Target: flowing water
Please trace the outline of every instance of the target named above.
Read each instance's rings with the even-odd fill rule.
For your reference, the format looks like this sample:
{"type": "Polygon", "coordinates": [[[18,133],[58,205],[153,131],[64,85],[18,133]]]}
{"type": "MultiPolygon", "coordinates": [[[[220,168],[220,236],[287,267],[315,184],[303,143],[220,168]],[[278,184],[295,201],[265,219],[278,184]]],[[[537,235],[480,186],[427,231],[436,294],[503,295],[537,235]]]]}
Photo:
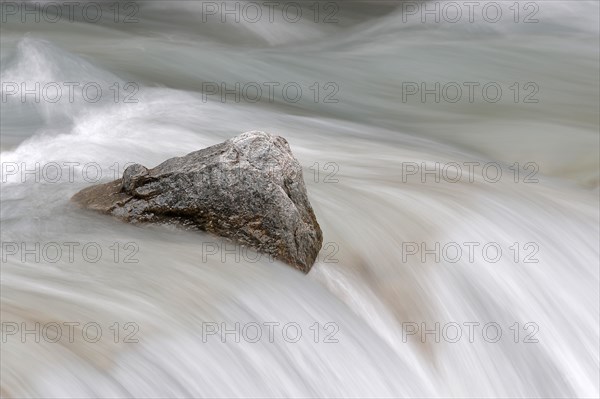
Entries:
{"type": "MultiPolygon", "coordinates": [[[[488,2],[479,2],[470,22],[465,2],[457,2],[464,15],[454,24],[448,14],[421,20],[424,3],[350,1],[322,2],[300,2],[303,18],[281,17],[285,2],[273,8],[272,22],[265,5],[257,22],[250,8],[238,23],[232,14],[222,23],[224,2],[149,1],[106,6],[100,21],[89,21],[76,7],[74,22],[62,17],[53,23],[22,14],[24,3],[3,3],[1,32],[2,138],[1,394],[7,397],[203,397],[262,396],[543,397],[598,397],[599,393],[599,135],[599,7],[596,1],[496,2],[504,13],[498,22],[481,11],[488,2]],[[225,243],[210,235],[128,224],[76,208],[68,199],[83,187],[117,178],[130,161],[153,167],[168,158],[213,145],[248,130],[261,130],[284,136],[303,167],[308,194],[324,234],[325,245],[309,275],[225,243]],[[452,84],[437,103],[434,95],[407,94],[425,82],[427,90],[453,82],[464,89],[457,102],[452,84]],[[19,93],[23,82],[30,90],[40,84],[41,99],[19,93]],[[102,89],[101,97],[80,88],[89,82],[102,89]],[[465,81],[478,83],[469,102],[465,81]],[[68,99],[65,81],[79,84],[68,99]],[[489,102],[496,87],[503,89],[501,99],[489,102]],[[52,102],[57,84],[64,95],[52,102]],[[482,86],[495,86],[483,97],[482,86]],[[242,93],[236,102],[236,82],[242,93]]],[[[44,17],[56,17],[50,7],[44,17]]]]}

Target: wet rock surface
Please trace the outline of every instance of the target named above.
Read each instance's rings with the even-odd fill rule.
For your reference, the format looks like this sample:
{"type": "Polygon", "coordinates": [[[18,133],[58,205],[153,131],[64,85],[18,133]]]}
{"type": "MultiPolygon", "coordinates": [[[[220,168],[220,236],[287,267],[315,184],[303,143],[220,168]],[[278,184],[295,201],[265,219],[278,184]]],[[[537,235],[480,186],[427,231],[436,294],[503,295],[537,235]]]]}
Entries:
{"type": "Polygon", "coordinates": [[[310,270],[322,246],[322,233],[308,199],[300,165],[293,155],[286,140],[281,137],[262,132],[253,131],[242,134],[225,142],[180,157],[172,158],[150,170],[139,164],[131,165],[124,171],[123,178],[109,183],[92,186],[77,193],[72,200],[83,207],[111,215],[132,223],[175,224],[183,228],[202,230],[224,237],[274,257],[306,273],[310,270]]]}

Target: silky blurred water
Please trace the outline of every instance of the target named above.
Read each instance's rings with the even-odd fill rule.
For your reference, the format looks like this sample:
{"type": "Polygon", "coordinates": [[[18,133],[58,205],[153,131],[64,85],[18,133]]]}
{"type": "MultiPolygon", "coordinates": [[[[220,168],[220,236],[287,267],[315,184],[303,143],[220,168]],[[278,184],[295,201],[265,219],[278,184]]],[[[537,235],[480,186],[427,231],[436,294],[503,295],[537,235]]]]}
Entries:
{"type": "MultiPolygon", "coordinates": [[[[22,22],[12,15],[0,25],[2,98],[1,125],[2,173],[1,210],[2,234],[1,299],[2,328],[1,387],[2,397],[375,397],[598,397],[599,393],[599,188],[599,34],[597,1],[518,2],[523,18],[528,4],[538,4],[537,23],[515,23],[511,13],[496,24],[485,20],[425,23],[399,2],[340,1],[320,15],[318,24],[307,10],[313,3],[301,3],[306,14],[298,21],[221,22],[199,1],[138,1],[135,24],[114,23],[110,12],[100,21],[22,22]],[[116,178],[129,161],[152,167],[166,159],[216,144],[247,130],[262,130],[285,137],[304,169],[308,195],[324,233],[324,247],[315,266],[306,276],[280,263],[218,253],[207,257],[207,249],[226,245],[211,235],[126,224],[76,208],[68,199],[87,185],[99,165],[104,182],[116,178]],[[503,88],[503,98],[494,104],[477,97],[474,102],[420,101],[419,94],[403,102],[405,83],[494,82],[503,88]],[[9,95],[9,82],[34,83],[95,82],[105,90],[97,103],[88,102],[76,89],[73,101],[35,102],[34,96],[9,95]],[[500,164],[503,178],[493,184],[480,167],[453,183],[418,174],[406,176],[407,165],[454,163],[500,164]],[[209,324],[280,323],[274,339],[235,342],[234,335],[202,337],[209,324]],[[435,243],[477,243],[474,260],[406,254],[408,242],[435,248],[435,243]],[[36,334],[8,334],[9,327],[57,324],[78,323],[74,341],[35,342],[36,334]],[[224,102],[207,82],[234,88],[236,84],[279,82],[271,102],[266,91],[257,103],[228,94],[224,102]],[[480,323],[472,340],[406,334],[408,327],[456,324],[480,323]],[[54,263],[8,246],[79,242],[74,261],[64,256],[54,263]],[[63,167],[59,181],[21,172],[54,162],[63,167]],[[81,338],[81,327],[87,322],[98,323],[104,336],[96,343],[81,338]],[[282,339],[281,326],[296,322],[304,335],[295,343],[282,339]],[[105,253],[96,263],[83,258],[79,247],[92,242],[105,253]],[[482,325],[498,322],[503,334],[497,343],[483,338],[482,325]],[[297,103],[285,98],[280,88],[293,81],[304,90],[297,103]],[[480,252],[487,242],[503,248],[493,263],[480,252]],[[137,343],[124,341],[127,323],[135,323],[137,343]],[[523,103],[530,82],[537,86],[536,103],[523,103]],[[536,324],[535,342],[526,342],[526,323],[536,324]],[[325,342],[327,322],[335,327],[335,342],[325,342]],[[527,164],[535,165],[535,182],[526,183],[527,164]],[[513,101],[513,83],[520,84],[519,102],[513,101]],[[337,23],[321,21],[333,9],[337,23]],[[135,264],[123,261],[133,247],[135,264]],[[313,323],[319,323],[320,335],[314,340],[313,323]],[[514,163],[519,162],[520,174],[514,182],[514,163]],[[111,245],[121,245],[117,260],[111,245]],[[114,343],[114,322],[121,334],[114,343]],[[521,332],[515,342],[513,324],[521,332]],[[320,90],[315,101],[314,82],[320,90]]],[[[498,2],[506,14],[513,2],[498,2]]]]}

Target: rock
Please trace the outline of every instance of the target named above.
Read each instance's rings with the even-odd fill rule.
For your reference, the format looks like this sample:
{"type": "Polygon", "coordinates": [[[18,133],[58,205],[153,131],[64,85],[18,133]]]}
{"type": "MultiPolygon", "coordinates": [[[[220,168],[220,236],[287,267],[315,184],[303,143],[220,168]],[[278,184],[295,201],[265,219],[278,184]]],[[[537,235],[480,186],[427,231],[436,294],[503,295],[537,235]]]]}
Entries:
{"type": "Polygon", "coordinates": [[[131,165],[124,171],[123,178],[115,181],[86,188],[73,196],[72,200],[86,208],[112,215],[130,223],[174,224],[187,229],[201,230],[216,234],[270,255],[306,273],[310,270],[322,246],[322,233],[308,199],[300,165],[291,152],[289,145],[284,138],[253,130],[222,143],[194,152],[185,156],[169,159],[151,170],[139,164],[131,165]]]}

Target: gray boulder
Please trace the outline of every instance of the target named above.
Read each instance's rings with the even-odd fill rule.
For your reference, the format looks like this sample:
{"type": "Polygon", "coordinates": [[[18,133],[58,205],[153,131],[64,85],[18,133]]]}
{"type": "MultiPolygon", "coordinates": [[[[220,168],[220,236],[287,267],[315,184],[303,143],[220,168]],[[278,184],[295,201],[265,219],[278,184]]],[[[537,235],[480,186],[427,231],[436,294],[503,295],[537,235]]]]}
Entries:
{"type": "Polygon", "coordinates": [[[306,273],[310,270],[322,246],[322,233],[308,199],[300,164],[294,157],[287,142],[284,138],[253,130],[222,143],[194,152],[185,156],[169,159],[151,170],[139,164],[131,165],[124,171],[123,178],[115,181],[86,188],[73,196],[72,200],[83,207],[115,216],[127,222],[138,223],[174,224],[187,229],[202,230],[224,237],[285,262],[306,273]]]}

